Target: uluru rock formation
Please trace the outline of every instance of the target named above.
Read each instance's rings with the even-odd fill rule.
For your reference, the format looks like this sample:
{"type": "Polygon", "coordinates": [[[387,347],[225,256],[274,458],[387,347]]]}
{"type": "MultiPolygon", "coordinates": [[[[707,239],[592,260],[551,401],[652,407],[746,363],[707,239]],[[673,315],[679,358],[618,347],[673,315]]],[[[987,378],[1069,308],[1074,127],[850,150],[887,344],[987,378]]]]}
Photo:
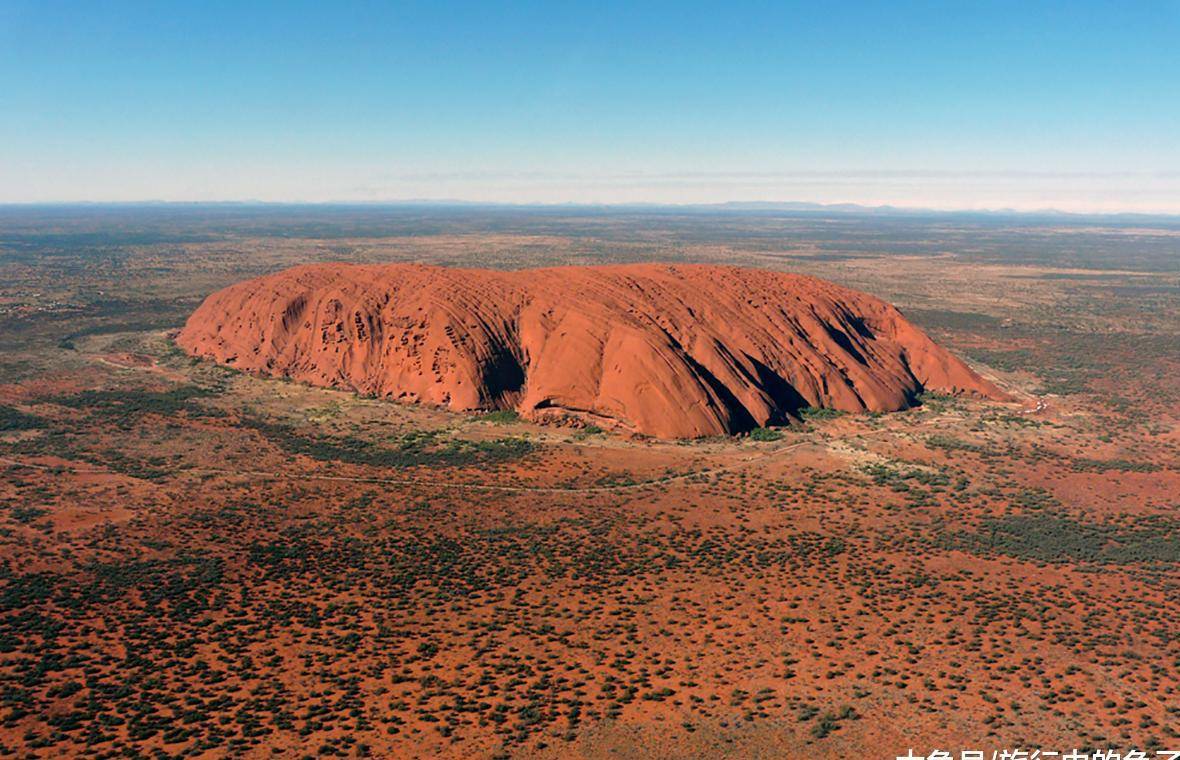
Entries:
{"type": "Polygon", "coordinates": [[[530,419],[566,415],[663,439],[735,433],[783,421],[804,406],[851,411],[893,411],[911,406],[922,390],[1002,398],[1004,394],[909,323],[896,308],[872,296],[808,276],[724,266],[652,264],[497,271],[413,265],[316,264],[296,268],[233,285],[208,297],[182,329],[176,342],[189,353],[245,370],[400,400],[442,405],[458,410],[515,409],[530,419]]]}

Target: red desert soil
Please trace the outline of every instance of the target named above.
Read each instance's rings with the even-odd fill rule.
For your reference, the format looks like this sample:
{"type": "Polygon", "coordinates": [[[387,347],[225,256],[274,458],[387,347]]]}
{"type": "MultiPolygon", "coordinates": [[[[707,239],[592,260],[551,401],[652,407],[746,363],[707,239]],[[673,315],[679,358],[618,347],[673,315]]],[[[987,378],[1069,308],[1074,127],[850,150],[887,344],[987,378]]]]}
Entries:
{"type": "Polygon", "coordinates": [[[851,411],[892,411],[908,407],[921,390],[1001,398],[1004,394],[906,320],[895,307],[869,295],[808,276],[722,266],[652,264],[497,271],[399,264],[385,265],[318,264],[296,268],[233,285],[210,296],[192,316],[176,340],[187,352],[246,370],[407,401],[443,405],[456,410],[511,408],[532,419],[567,416],[664,439],[734,433],[781,421],[803,406],[851,411]]]}

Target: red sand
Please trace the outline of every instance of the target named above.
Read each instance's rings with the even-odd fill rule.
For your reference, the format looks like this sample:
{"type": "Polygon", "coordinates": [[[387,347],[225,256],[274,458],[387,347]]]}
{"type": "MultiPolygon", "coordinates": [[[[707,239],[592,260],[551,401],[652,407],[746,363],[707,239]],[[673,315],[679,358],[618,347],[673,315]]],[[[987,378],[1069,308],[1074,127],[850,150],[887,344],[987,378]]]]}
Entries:
{"type": "Polygon", "coordinates": [[[211,295],[192,316],[176,340],[185,351],[242,369],[406,401],[444,405],[456,410],[511,408],[532,419],[563,415],[657,437],[694,437],[738,432],[783,420],[800,406],[824,407],[847,411],[892,411],[908,407],[920,390],[1004,398],[1002,392],[927,337],[892,306],[872,296],[807,276],[723,266],[653,264],[498,271],[410,265],[316,264],[242,282],[211,295]]]}

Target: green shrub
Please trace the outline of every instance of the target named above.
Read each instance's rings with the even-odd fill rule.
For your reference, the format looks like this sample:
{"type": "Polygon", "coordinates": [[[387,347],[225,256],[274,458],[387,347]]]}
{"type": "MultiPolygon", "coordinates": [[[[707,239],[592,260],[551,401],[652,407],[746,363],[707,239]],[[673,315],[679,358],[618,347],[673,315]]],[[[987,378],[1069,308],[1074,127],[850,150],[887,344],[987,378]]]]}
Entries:
{"type": "Polygon", "coordinates": [[[24,413],[10,406],[0,405],[0,431],[24,430],[45,427],[45,421],[38,417],[24,413]]]}
{"type": "Polygon", "coordinates": [[[779,431],[771,428],[759,427],[752,430],[749,435],[750,439],[756,441],[776,441],[781,439],[784,435],[779,431]]]}
{"type": "Polygon", "coordinates": [[[825,420],[837,418],[844,415],[846,413],[836,409],[817,407],[804,407],[799,410],[799,414],[802,419],[806,421],[825,420]]]}
{"type": "Polygon", "coordinates": [[[514,410],[506,409],[504,410],[497,410],[481,415],[478,419],[495,424],[510,424],[520,421],[520,415],[514,410]]]}

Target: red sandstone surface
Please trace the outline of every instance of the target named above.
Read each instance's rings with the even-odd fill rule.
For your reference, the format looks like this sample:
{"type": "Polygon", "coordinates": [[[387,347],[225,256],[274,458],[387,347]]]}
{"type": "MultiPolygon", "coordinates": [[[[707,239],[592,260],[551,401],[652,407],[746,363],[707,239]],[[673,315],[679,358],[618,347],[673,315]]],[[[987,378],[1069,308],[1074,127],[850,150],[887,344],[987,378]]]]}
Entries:
{"type": "Polygon", "coordinates": [[[850,411],[892,411],[909,407],[921,390],[1002,398],[1002,392],[907,321],[895,307],[872,296],[808,276],[723,266],[653,264],[498,271],[400,264],[384,265],[315,264],[241,282],[211,295],[189,319],[176,342],[189,353],[245,370],[405,401],[441,405],[457,410],[514,409],[530,419],[569,415],[602,425],[662,438],[693,437],[732,433],[782,421],[804,406],[850,411]]]}

